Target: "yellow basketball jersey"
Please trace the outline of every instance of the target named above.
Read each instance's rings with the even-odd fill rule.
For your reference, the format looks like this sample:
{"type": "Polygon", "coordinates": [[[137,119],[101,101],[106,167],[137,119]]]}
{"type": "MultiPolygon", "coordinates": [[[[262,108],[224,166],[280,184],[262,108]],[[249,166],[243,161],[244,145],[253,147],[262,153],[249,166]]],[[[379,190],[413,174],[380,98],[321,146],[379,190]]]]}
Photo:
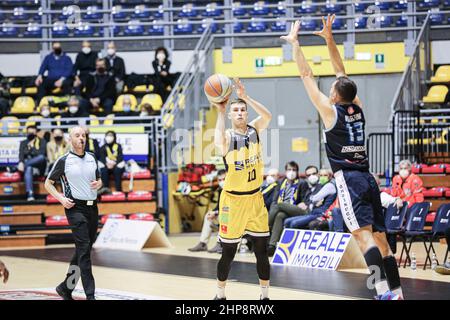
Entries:
{"type": "Polygon", "coordinates": [[[250,126],[247,126],[247,133],[243,135],[232,130],[229,130],[231,137],[228,151],[224,158],[225,167],[227,171],[227,174],[225,180],[224,190],[229,192],[248,193],[254,192],[259,189],[263,181],[264,164],[262,157],[262,149],[258,134],[256,129],[250,126]]]}

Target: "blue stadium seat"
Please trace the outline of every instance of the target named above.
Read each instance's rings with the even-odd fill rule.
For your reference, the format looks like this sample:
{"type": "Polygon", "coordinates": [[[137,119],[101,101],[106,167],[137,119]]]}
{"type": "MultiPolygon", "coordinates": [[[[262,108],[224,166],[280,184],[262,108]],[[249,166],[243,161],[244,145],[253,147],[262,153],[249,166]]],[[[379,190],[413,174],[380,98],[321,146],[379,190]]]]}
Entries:
{"type": "Polygon", "coordinates": [[[86,14],[84,15],[84,19],[89,20],[89,21],[98,20],[102,19],[103,15],[103,14],[97,11],[99,10],[98,6],[88,6],[86,10],[86,14]]]}
{"type": "Polygon", "coordinates": [[[268,4],[264,1],[258,1],[253,4],[253,8],[249,11],[250,15],[255,16],[262,16],[267,15],[270,13],[270,9],[266,7],[266,4],[268,4]]]}
{"type": "Polygon", "coordinates": [[[405,14],[401,14],[403,15],[397,18],[396,23],[395,23],[397,27],[407,27],[408,20],[408,16],[405,14]]]}
{"type": "Polygon", "coordinates": [[[116,5],[112,7],[111,11],[113,19],[113,20],[117,21],[120,20],[124,20],[128,18],[127,15],[127,13],[122,11],[123,9],[124,8],[120,5],[116,5]]]}
{"type": "Polygon", "coordinates": [[[5,23],[7,22],[3,23],[1,28],[0,31],[0,36],[3,37],[16,37],[18,34],[18,28],[11,25],[11,23],[5,23]]]}
{"type": "Polygon", "coordinates": [[[276,16],[285,15],[286,13],[286,6],[284,1],[280,1],[279,0],[278,5],[276,8],[272,9],[272,13],[276,16]]]}
{"type": "Polygon", "coordinates": [[[148,10],[147,6],[143,5],[136,5],[134,9],[134,11],[132,15],[132,19],[146,19],[150,18],[151,14],[148,10]]]}
{"type": "Polygon", "coordinates": [[[216,33],[218,29],[218,25],[215,21],[214,23],[214,19],[210,18],[207,18],[202,20],[202,24],[197,28],[198,33],[203,33],[206,28],[210,23],[211,27],[211,31],[214,33],[216,33]]]}
{"type": "Polygon", "coordinates": [[[301,19],[301,28],[299,29],[306,31],[314,31],[316,30],[318,25],[316,20],[314,20],[310,18],[304,18],[306,19],[301,19]]]}
{"type": "Polygon", "coordinates": [[[24,36],[27,37],[41,37],[42,35],[42,30],[40,26],[36,23],[35,22],[32,22],[28,23],[28,25],[26,31],[25,29],[24,36]]]}
{"type": "Polygon", "coordinates": [[[164,33],[164,24],[163,26],[164,21],[162,20],[154,20],[148,31],[150,35],[163,35],[164,33]]]}
{"type": "MultiPolygon", "coordinates": [[[[83,6],[86,6],[93,5],[97,4],[98,1],[94,0],[77,0],[76,4],[77,3],[83,6]]],[[[73,0],[72,3],[74,2],[73,0]]]]}
{"type": "Polygon", "coordinates": [[[326,5],[321,7],[321,12],[325,14],[331,13],[330,14],[336,13],[340,13],[341,12],[343,8],[342,5],[336,3],[336,0],[327,0],[326,3],[326,5]]]}
{"type": "Polygon", "coordinates": [[[53,23],[52,34],[53,37],[66,37],[69,35],[69,31],[65,22],[59,21],[53,23]]]}
{"type": "Polygon", "coordinates": [[[73,4],[74,1],[68,0],[55,0],[55,2],[56,6],[69,5],[73,4]]]}
{"type": "Polygon", "coordinates": [[[90,24],[86,22],[82,22],[75,28],[74,33],[75,36],[78,37],[93,36],[94,34],[94,29],[90,24]]]}
{"type": "Polygon", "coordinates": [[[430,11],[430,21],[431,25],[440,25],[444,24],[445,18],[444,14],[439,12],[440,11],[430,11]]]}
{"type": "Polygon", "coordinates": [[[396,1],[398,2],[394,3],[394,9],[399,10],[403,10],[407,9],[407,2],[409,1],[405,0],[400,0],[402,1],[396,1]]]}
{"type": "Polygon", "coordinates": [[[275,22],[273,22],[271,26],[271,30],[274,32],[286,32],[287,30],[287,25],[286,21],[284,21],[280,19],[275,22]]]}
{"type": "Polygon", "coordinates": [[[206,9],[202,12],[202,16],[207,17],[217,17],[221,16],[223,12],[222,11],[221,9],[217,9],[217,3],[213,2],[206,5],[206,9]]]}
{"type": "Polygon", "coordinates": [[[1,8],[0,10],[0,23],[2,23],[4,21],[5,17],[4,13],[1,11],[1,8]]]}
{"type": "Polygon", "coordinates": [[[366,10],[367,6],[367,4],[358,2],[362,0],[355,0],[354,4],[355,10],[355,12],[364,12],[366,10]]]}
{"type": "Polygon", "coordinates": [[[435,8],[439,7],[440,3],[440,0],[420,0],[418,4],[419,9],[420,8],[427,9],[435,8]]]}
{"type": "Polygon", "coordinates": [[[15,7],[13,10],[13,15],[10,16],[11,20],[16,21],[24,21],[30,19],[29,14],[28,14],[24,12],[25,8],[23,7],[15,7]]]}
{"type": "Polygon", "coordinates": [[[379,1],[375,1],[375,6],[377,6],[380,10],[384,11],[388,11],[391,7],[391,4],[393,3],[389,2],[379,1]]]}
{"type": "Polygon", "coordinates": [[[362,16],[357,16],[354,21],[355,27],[355,29],[362,29],[366,28],[367,20],[367,18],[362,16]]]}
{"type": "Polygon", "coordinates": [[[445,8],[446,7],[450,7],[450,0],[444,0],[443,4],[445,8]]]}
{"type": "Polygon", "coordinates": [[[232,6],[233,16],[239,17],[240,16],[245,16],[247,12],[246,9],[242,8],[241,7],[241,2],[233,2],[232,6]]]}
{"type": "Polygon", "coordinates": [[[233,23],[233,32],[236,33],[241,33],[243,29],[243,27],[244,27],[242,22],[237,21],[233,23]]]}
{"type": "Polygon", "coordinates": [[[192,34],[193,30],[193,26],[189,21],[188,19],[178,19],[177,21],[177,25],[175,25],[174,32],[176,34],[192,34]]]}
{"type": "Polygon", "coordinates": [[[66,6],[62,8],[62,12],[59,16],[58,19],[61,21],[67,21],[68,18],[77,14],[75,6],[66,6]]]}
{"type": "MultiPolygon", "coordinates": [[[[112,28],[112,32],[114,35],[115,36],[119,34],[120,32],[120,27],[116,25],[115,24],[112,28]]],[[[104,35],[104,30],[102,26],[99,30],[99,34],[102,38],[104,35]]]]}
{"type": "Polygon", "coordinates": [[[391,16],[388,16],[382,15],[378,18],[376,18],[377,23],[379,20],[380,24],[380,27],[383,28],[387,28],[392,26],[393,22],[393,20],[391,16]]]}
{"type": "Polygon", "coordinates": [[[316,12],[317,10],[317,6],[310,0],[304,0],[306,1],[302,1],[301,5],[296,11],[297,13],[302,14],[311,14],[316,12]]]}
{"type": "Polygon", "coordinates": [[[339,30],[343,28],[344,26],[345,28],[345,21],[343,19],[337,18],[336,18],[333,23],[332,28],[333,26],[333,29],[339,30]]]}
{"type": "Polygon", "coordinates": [[[192,3],[189,3],[182,6],[182,10],[179,12],[178,13],[178,17],[183,18],[192,18],[197,16],[198,14],[197,10],[195,9],[194,8],[192,3]]]}
{"type": "Polygon", "coordinates": [[[258,19],[253,18],[250,20],[252,20],[248,26],[247,29],[248,32],[265,32],[267,28],[266,24],[258,19]]]}
{"type": "Polygon", "coordinates": [[[124,34],[127,36],[140,36],[144,34],[144,27],[141,25],[139,20],[130,20],[124,31],[124,34]]]}
{"type": "Polygon", "coordinates": [[[162,19],[164,15],[163,5],[159,5],[158,7],[158,11],[154,12],[153,13],[153,17],[156,19],[162,19]]]}

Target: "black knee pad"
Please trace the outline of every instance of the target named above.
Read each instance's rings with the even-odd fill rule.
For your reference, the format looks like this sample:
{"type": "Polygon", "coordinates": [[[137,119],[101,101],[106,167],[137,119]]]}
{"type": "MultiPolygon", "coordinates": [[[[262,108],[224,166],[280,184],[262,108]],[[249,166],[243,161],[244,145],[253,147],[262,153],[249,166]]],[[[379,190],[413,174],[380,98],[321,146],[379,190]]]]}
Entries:
{"type": "Polygon", "coordinates": [[[238,243],[225,243],[221,241],[220,242],[220,243],[222,247],[222,255],[218,263],[217,268],[217,279],[220,281],[226,281],[228,277],[229,272],[231,268],[231,264],[237,251],[238,243]]]}
{"type": "Polygon", "coordinates": [[[253,243],[253,248],[257,261],[257,270],[259,279],[264,280],[270,280],[270,266],[268,254],[267,250],[268,242],[269,238],[265,237],[252,237],[253,243]]]}

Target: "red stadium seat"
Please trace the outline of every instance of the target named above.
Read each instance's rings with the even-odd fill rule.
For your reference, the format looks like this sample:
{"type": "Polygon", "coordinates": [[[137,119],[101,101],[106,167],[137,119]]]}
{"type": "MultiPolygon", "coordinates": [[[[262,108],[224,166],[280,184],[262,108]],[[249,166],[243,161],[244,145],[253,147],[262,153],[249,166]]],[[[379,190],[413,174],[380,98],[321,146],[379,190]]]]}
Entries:
{"type": "MultiPolygon", "coordinates": [[[[59,203],[59,201],[54,197],[50,194],[48,194],[46,198],[46,202],[50,204],[53,203],[59,203]]],[[[61,195],[63,195],[62,193],[61,195]]]]}
{"type": "Polygon", "coordinates": [[[116,202],[125,201],[126,199],[125,193],[119,191],[115,191],[110,194],[105,194],[101,196],[101,201],[104,202],[116,202]]]}
{"type": "Polygon", "coordinates": [[[17,182],[21,181],[21,176],[20,172],[16,172],[12,173],[8,172],[0,172],[0,182],[17,182]]]}
{"type": "Polygon", "coordinates": [[[444,164],[436,164],[434,165],[429,166],[425,165],[423,166],[421,172],[424,174],[440,174],[445,173],[445,171],[448,165],[444,164]]]}
{"type": "Polygon", "coordinates": [[[154,221],[154,216],[152,214],[146,213],[138,213],[130,215],[129,219],[132,220],[150,221],[154,221]]]}
{"type": "Polygon", "coordinates": [[[426,223],[433,223],[435,219],[436,213],[437,212],[432,212],[428,214],[426,218],[426,223]]]}
{"type": "Polygon", "coordinates": [[[55,216],[47,217],[45,222],[46,226],[69,226],[69,224],[66,216],[58,215],[55,216]]]}
{"type": "Polygon", "coordinates": [[[446,192],[445,190],[445,195],[443,195],[447,198],[450,198],[450,188],[448,188],[446,192]]]}
{"type": "Polygon", "coordinates": [[[103,215],[101,218],[101,224],[105,224],[108,219],[114,219],[125,220],[126,218],[126,216],[122,214],[109,214],[107,215],[103,215]]]}
{"type": "Polygon", "coordinates": [[[412,173],[417,174],[421,173],[421,170],[423,166],[422,164],[413,164],[412,167],[412,173]]]}
{"type": "Polygon", "coordinates": [[[436,187],[429,189],[425,189],[423,192],[424,197],[429,198],[443,197],[448,188],[440,187],[436,187]]]}
{"type": "MultiPolygon", "coordinates": [[[[151,178],[151,174],[150,170],[146,169],[145,170],[135,173],[134,174],[134,179],[149,179],[151,178]]],[[[130,179],[131,175],[129,172],[125,172],[123,176],[125,180],[126,179],[130,179]]]]}
{"type": "Polygon", "coordinates": [[[128,193],[128,201],[148,201],[152,200],[153,197],[152,192],[146,191],[134,191],[128,193]]]}

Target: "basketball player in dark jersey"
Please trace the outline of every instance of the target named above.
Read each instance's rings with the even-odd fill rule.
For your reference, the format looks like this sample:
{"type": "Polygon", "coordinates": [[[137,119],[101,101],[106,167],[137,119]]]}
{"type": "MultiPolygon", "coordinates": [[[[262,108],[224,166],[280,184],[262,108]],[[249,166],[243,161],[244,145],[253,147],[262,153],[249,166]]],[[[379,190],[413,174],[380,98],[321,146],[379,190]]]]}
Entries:
{"type": "Polygon", "coordinates": [[[323,20],[323,30],[315,34],[323,37],[326,41],[331,60],[337,79],[333,84],[328,97],[319,90],[312,71],[298,43],[299,21],[294,23],[289,34],[280,38],[293,45],[293,55],[305,88],[312,102],[318,111],[325,127],[324,133],[327,155],[335,176],[338,192],[339,204],[347,227],[357,242],[363,254],[370,271],[377,293],[377,299],[386,300],[397,300],[403,298],[397,264],[386,239],[384,217],[381,204],[380,193],[377,183],[369,170],[369,165],[365,147],[365,120],[360,100],[357,95],[357,88],[355,83],[347,77],[344,66],[332,34],[334,15],[323,20]]]}

